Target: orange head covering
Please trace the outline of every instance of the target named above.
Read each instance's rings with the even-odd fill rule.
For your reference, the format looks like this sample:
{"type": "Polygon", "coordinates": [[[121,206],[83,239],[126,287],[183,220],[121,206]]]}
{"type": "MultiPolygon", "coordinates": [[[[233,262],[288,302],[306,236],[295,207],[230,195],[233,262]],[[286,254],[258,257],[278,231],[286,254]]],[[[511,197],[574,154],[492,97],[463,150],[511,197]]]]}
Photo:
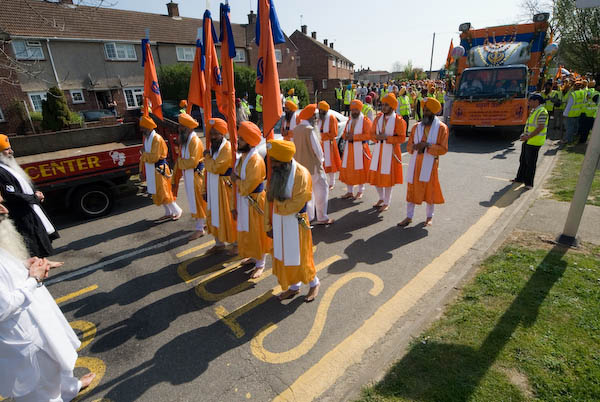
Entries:
{"type": "Polygon", "coordinates": [[[441,105],[439,101],[436,99],[428,96],[424,102],[423,107],[426,108],[435,114],[439,113],[441,109],[441,105]]]}
{"type": "Polygon", "coordinates": [[[139,125],[144,128],[150,130],[152,130],[156,128],[157,126],[153,119],[151,117],[147,116],[142,116],[140,119],[139,125]]]}
{"type": "Polygon", "coordinates": [[[267,146],[267,152],[268,156],[278,161],[286,163],[291,161],[296,151],[295,145],[292,141],[280,140],[269,140],[267,146]]]}
{"type": "Polygon", "coordinates": [[[293,102],[291,100],[287,100],[285,103],[285,107],[291,111],[294,112],[298,110],[298,105],[297,105],[293,102]]]}
{"type": "Polygon", "coordinates": [[[243,140],[248,143],[251,147],[255,147],[260,143],[262,136],[260,129],[257,125],[249,121],[245,121],[240,124],[239,130],[238,128],[238,133],[243,140]]]}
{"type": "Polygon", "coordinates": [[[353,101],[352,99],[350,106],[350,110],[357,110],[361,111],[363,107],[363,103],[359,100],[358,99],[354,99],[353,101]]]}
{"type": "Polygon", "coordinates": [[[184,108],[188,106],[187,102],[188,101],[184,99],[180,101],[179,106],[180,108],[184,108]]]}
{"type": "Polygon", "coordinates": [[[197,127],[198,127],[199,123],[187,113],[183,113],[179,114],[178,119],[179,124],[184,126],[193,130],[197,127]]]}
{"type": "Polygon", "coordinates": [[[0,134],[0,152],[7,150],[7,149],[11,148],[11,147],[8,136],[3,134],[0,134]]]}
{"type": "Polygon", "coordinates": [[[220,133],[224,135],[226,135],[228,131],[227,123],[222,119],[218,118],[214,118],[209,120],[208,125],[208,127],[209,133],[212,128],[214,128],[220,133]]]}
{"type": "Polygon", "coordinates": [[[290,88],[288,91],[288,95],[294,95],[295,91],[295,90],[294,88],[290,88]]]}
{"type": "Polygon", "coordinates": [[[311,118],[315,115],[317,107],[317,105],[315,104],[308,104],[299,114],[299,120],[307,120],[311,118]]]}
{"type": "Polygon", "coordinates": [[[396,97],[393,93],[388,93],[387,95],[382,98],[382,102],[388,105],[393,109],[395,110],[396,109],[398,105],[398,101],[396,97]]]}
{"type": "Polygon", "coordinates": [[[330,110],[330,105],[325,101],[320,101],[318,104],[318,109],[326,112],[330,110]]]}

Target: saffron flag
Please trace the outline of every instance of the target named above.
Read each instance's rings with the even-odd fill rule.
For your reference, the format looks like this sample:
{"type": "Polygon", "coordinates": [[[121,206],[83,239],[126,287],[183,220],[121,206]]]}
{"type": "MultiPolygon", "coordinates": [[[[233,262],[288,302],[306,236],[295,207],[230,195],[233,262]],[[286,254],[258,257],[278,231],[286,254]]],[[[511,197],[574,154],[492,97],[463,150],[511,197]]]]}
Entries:
{"type": "Polygon", "coordinates": [[[263,124],[264,134],[267,139],[273,139],[273,129],[283,114],[278,71],[274,45],[285,42],[285,38],[279,24],[276,12],[274,7],[273,0],[258,0],[257,14],[258,22],[256,25],[256,43],[259,48],[257,67],[257,76],[255,88],[256,93],[263,96],[263,124]]]}
{"type": "Polygon", "coordinates": [[[562,77],[562,72],[563,66],[561,65],[559,65],[555,78],[555,80],[560,80],[562,77]]]}
{"type": "Polygon", "coordinates": [[[214,91],[219,111],[225,115],[226,107],[225,98],[222,85],[223,83],[215,46],[215,44],[218,40],[214,27],[210,11],[206,10],[204,14],[203,25],[203,54],[205,62],[204,65],[204,71],[206,86],[206,98],[207,106],[205,109],[205,118],[212,118],[212,98],[211,91],[214,91]]]}
{"type": "Polygon", "coordinates": [[[453,44],[453,40],[451,39],[450,47],[448,52],[446,64],[445,68],[448,69],[450,65],[454,60],[452,56],[453,44]]]}
{"type": "Polygon", "coordinates": [[[157,76],[154,62],[149,41],[148,39],[142,39],[142,50],[143,54],[142,61],[142,65],[144,68],[144,89],[143,93],[144,101],[144,107],[143,114],[147,116],[149,114],[148,105],[148,101],[150,101],[152,108],[152,113],[163,121],[162,105],[162,101],[157,76]]]}
{"type": "Polygon", "coordinates": [[[197,105],[198,107],[205,108],[205,99],[206,85],[203,70],[204,59],[202,55],[202,44],[199,38],[196,42],[196,50],[191,75],[187,101],[188,105],[187,110],[188,115],[191,111],[193,105],[197,105]]]}

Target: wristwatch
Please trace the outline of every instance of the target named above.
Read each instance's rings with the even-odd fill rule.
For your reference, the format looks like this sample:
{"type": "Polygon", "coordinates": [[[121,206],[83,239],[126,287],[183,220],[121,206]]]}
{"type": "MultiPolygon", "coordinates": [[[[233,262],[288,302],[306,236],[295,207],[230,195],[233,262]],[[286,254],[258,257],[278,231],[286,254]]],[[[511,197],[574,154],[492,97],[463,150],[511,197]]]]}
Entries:
{"type": "Polygon", "coordinates": [[[34,276],[30,275],[31,278],[35,279],[37,283],[37,287],[39,287],[43,286],[43,278],[41,278],[34,276]]]}

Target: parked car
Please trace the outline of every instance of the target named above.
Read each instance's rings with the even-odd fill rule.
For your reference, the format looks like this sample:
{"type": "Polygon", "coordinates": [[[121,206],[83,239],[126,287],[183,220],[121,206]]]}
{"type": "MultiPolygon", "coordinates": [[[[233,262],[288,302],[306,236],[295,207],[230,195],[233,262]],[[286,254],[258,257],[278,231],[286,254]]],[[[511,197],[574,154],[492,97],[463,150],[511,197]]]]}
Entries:
{"type": "MultiPolygon", "coordinates": [[[[101,118],[111,117],[115,117],[114,113],[107,109],[97,109],[95,110],[86,110],[79,112],[85,122],[91,122],[100,121],[101,118]]],[[[116,120],[120,123],[124,120],[117,118],[116,120]]]]}
{"type": "MultiPolygon", "coordinates": [[[[162,105],[163,117],[172,121],[177,122],[180,111],[179,102],[170,100],[165,100],[162,105]]],[[[202,129],[203,124],[202,119],[201,109],[194,105],[191,112],[191,116],[197,120],[200,125],[198,129],[202,129]]],[[[214,98],[212,101],[212,115],[213,117],[225,119],[225,116],[220,113],[218,109],[217,104],[214,98]]]]}

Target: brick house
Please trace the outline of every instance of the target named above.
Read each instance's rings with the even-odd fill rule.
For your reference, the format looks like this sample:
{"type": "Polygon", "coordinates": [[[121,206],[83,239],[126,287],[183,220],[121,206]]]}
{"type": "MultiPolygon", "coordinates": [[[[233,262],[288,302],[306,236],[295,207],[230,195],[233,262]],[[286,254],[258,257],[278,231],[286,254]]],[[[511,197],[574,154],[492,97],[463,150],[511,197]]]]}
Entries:
{"type": "Polygon", "coordinates": [[[354,63],[334,49],[334,44],[325,39],[321,42],[317,40],[317,33],[313,31],[310,36],[307,33],[307,25],[301,25],[301,31],[296,30],[290,37],[291,41],[295,44],[298,49],[298,53],[300,60],[298,67],[298,73],[299,77],[307,82],[311,99],[317,90],[317,98],[326,100],[331,105],[335,105],[335,92],[334,88],[338,86],[341,81],[344,85],[350,83],[354,80],[354,63]]]}
{"type": "MultiPolygon", "coordinates": [[[[15,133],[21,119],[10,113],[15,100],[25,105],[29,112],[41,110],[41,103],[50,87],[57,86],[63,90],[70,108],[75,111],[106,108],[111,99],[116,101],[119,115],[131,120],[138,115],[142,100],[143,78],[141,40],[145,35],[146,28],[150,28],[150,41],[156,67],[181,63],[193,63],[197,30],[202,27],[202,19],[180,17],[177,3],[167,3],[167,15],[85,6],[72,5],[72,0],[61,0],[57,3],[35,0],[12,0],[3,3],[0,19],[0,46],[23,70],[15,73],[16,69],[0,71],[0,132],[15,133]],[[1,79],[13,73],[10,79],[1,79]]],[[[231,23],[237,52],[235,63],[254,68],[257,58],[258,49],[254,42],[257,15],[251,11],[246,24],[231,23]]],[[[280,78],[297,78],[298,49],[289,41],[275,46],[280,78]]],[[[220,32],[220,21],[214,21],[215,31],[220,32]]],[[[8,63],[0,60],[0,69],[8,63]]]]}

